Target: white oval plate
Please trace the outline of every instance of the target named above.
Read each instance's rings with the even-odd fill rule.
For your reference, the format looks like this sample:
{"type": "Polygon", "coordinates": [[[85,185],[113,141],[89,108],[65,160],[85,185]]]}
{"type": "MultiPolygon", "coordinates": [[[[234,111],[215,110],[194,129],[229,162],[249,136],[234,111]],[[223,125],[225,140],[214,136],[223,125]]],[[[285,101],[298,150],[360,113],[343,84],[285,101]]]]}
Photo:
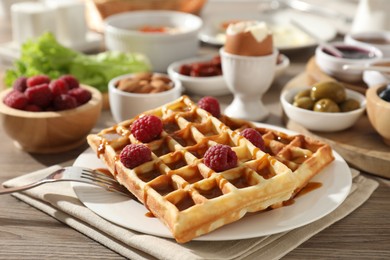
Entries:
{"type": "Polygon", "coordinates": [[[293,19],[307,26],[307,29],[323,41],[328,41],[334,38],[337,34],[337,29],[325,19],[320,17],[290,10],[283,11],[280,11],[273,14],[248,13],[236,14],[215,14],[209,17],[204,17],[204,24],[199,34],[199,39],[203,42],[214,45],[221,46],[225,43],[225,34],[223,29],[221,29],[221,23],[234,20],[252,20],[265,21],[274,31],[274,45],[281,51],[291,50],[316,46],[317,45],[316,41],[291,24],[290,21],[293,19]]]}
{"type": "MultiPolygon", "coordinates": [[[[183,60],[175,62],[169,65],[167,70],[170,77],[181,81],[184,89],[190,93],[205,96],[218,96],[232,94],[222,76],[207,77],[201,78],[193,78],[189,76],[184,76],[179,74],[178,72],[181,65],[207,61],[211,60],[214,57],[219,55],[217,54],[211,54],[197,57],[183,60]]],[[[275,80],[279,77],[282,76],[290,64],[289,58],[285,55],[280,53],[280,62],[277,64],[274,78],[275,80]]]]}
{"type": "MultiPolygon", "coordinates": [[[[295,202],[291,205],[268,211],[253,214],[249,214],[238,221],[225,226],[210,233],[196,238],[193,240],[204,241],[216,241],[245,239],[270,235],[294,229],[313,222],[325,216],[333,211],[342,203],[349,193],[352,183],[351,172],[347,164],[340,155],[333,151],[336,159],[310,181],[323,183],[321,187],[295,199],[295,202]]],[[[73,182],[72,185],[75,192],[82,203],[98,215],[120,226],[146,234],[162,237],[173,238],[167,227],[156,218],[147,217],[148,210],[141,204],[124,196],[114,193],[106,191],[101,188],[85,184],[73,182]]],[[[92,168],[100,168],[105,167],[93,151],[90,149],[80,155],[73,165],[92,168]]],[[[294,133],[289,130],[265,124],[258,124],[262,127],[275,128],[287,133],[294,133]]]]}

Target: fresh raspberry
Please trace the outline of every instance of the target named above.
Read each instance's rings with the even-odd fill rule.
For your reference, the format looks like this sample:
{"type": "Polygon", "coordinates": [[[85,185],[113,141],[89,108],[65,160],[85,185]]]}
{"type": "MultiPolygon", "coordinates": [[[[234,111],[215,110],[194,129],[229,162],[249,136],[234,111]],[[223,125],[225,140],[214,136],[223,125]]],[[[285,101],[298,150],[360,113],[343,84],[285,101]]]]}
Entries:
{"type": "Polygon", "coordinates": [[[12,108],[23,110],[24,110],[28,103],[28,99],[27,98],[23,93],[16,90],[12,90],[12,91],[8,93],[5,97],[3,101],[6,105],[12,108]]]}
{"type": "Polygon", "coordinates": [[[203,109],[207,111],[213,115],[213,116],[218,118],[221,114],[220,110],[220,106],[218,100],[213,97],[209,96],[205,96],[198,101],[198,106],[203,109]]]}
{"type": "Polygon", "coordinates": [[[149,142],[153,140],[158,137],[161,133],[163,128],[163,125],[161,119],[156,116],[152,115],[146,115],[142,117],[141,117],[134,121],[132,125],[131,126],[131,131],[133,135],[134,135],[136,139],[142,142],[149,142]]]}
{"type": "Polygon", "coordinates": [[[69,89],[78,88],[80,84],[79,83],[79,82],[74,76],[70,75],[64,75],[59,78],[60,79],[61,79],[65,81],[68,85],[69,89]]]}
{"type": "Polygon", "coordinates": [[[22,76],[18,78],[14,81],[13,85],[13,89],[17,90],[21,92],[24,92],[26,90],[27,86],[27,77],[22,76]]]}
{"type": "Polygon", "coordinates": [[[205,165],[217,172],[219,172],[227,170],[237,166],[237,156],[230,146],[226,145],[218,144],[210,147],[206,152],[204,156],[204,161],[205,165]]]}
{"type": "Polygon", "coordinates": [[[69,90],[68,94],[72,96],[77,99],[78,105],[81,105],[87,103],[92,97],[92,96],[91,92],[83,88],[74,88],[70,90],[69,90]]]}
{"type": "Polygon", "coordinates": [[[120,160],[123,165],[128,168],[132,169],[148,161],[152,160],[151,150],[146,146],[142,144],[130,144],[126,146],[125,146],[123,150],[121,151],[120,156],[120,160]]]}
{"type": "Polygon", "coordinates": [[[54,110],[58,111],[70,109],[77,107],[77,100],[73,97],[68,94],[62,94],[60,95],[55,97],[53,101],[54,110]]]}
{"type": "Polygon", "coordinates": [[[68,85],[64,80],[58,79],[54,79],[56,80],[52,80],[49,84],[49,87],[54,96],[57,96],[63,94],[67,94],[69,89],[68,85]]]}
{"type": "Polygon", "coordinates": [[[37,75],[28,78],[26,84],[27,82],[27,87],[30,87],[43,84],[45,83],[49,84],[50,82],[50,78],[46,75],[37,75]]]}
{"type": "Polygon", "coordinates": [[[240,132],[240,135],[244,137],[249,140],[252,144],[259,148],[263,151],[265,151],[265,146],[264,141],[261,134],[259,132],[252,128],[247,128],[240,132]]]}
{"type": "Polygon", "coordinates": [[[30,104],[26,106],[24,110],[32,112],[38,112],[42,111],[42,107],[41,109],[39,106],[32,104],[30,104]]]}
{"type": "Polygon", "coordinates": [[[28,87],[25,92],[30,104],[33,104],[37,105],[42,108],[49,106],[52,101],[53,98],[52,93],[47,83],[44,83],[44,84],[32,86],[33,87],[28,87]]]}

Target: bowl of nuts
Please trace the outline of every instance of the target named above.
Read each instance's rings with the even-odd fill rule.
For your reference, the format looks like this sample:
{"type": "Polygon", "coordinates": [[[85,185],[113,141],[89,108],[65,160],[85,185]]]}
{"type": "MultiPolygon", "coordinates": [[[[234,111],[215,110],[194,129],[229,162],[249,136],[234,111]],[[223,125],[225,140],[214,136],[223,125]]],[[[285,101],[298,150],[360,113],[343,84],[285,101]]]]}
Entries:
{"type": "Polygon", "coordinates": [[[112,79],[109,83],[109,99],[111,112],[115,121],[118,123],[131,118],[143,112],[157,107],[174,100],[180,97],[182,90],[181,82],[170,78],[167,74],[147,72],[141,72],[143,73],[126,74],[112,79]]]}
{"type": "Polygon", "coordinates": [[[61,152],[73,149],[86,143],[86,137],[95,125],[100,116],[102,105],[102,95],[98,90],[92,87],[80,84],[72,75],[64,75],[57,79],[51,79],[45,75],[37,75],[28,78],[24,77],[20,77],[14,82],[13,87],[0,92],[0,110],[1,120],[5,131],[9,137],[13,139],[16,146],[28,152],[37,153],[52,153],[61,152]]]}
{"type": "Polygon", "coordinates": [[[293,88],[283,91],[280,98],[284,112],[289,118],[309,130],[324,132],[332,132],[344,130],[353,126],[355,123],[365,111],[366,103],[365,96],[357,92],[345,88],[343,84],[335,81],[318,82],[311,87],[293,88]]]}

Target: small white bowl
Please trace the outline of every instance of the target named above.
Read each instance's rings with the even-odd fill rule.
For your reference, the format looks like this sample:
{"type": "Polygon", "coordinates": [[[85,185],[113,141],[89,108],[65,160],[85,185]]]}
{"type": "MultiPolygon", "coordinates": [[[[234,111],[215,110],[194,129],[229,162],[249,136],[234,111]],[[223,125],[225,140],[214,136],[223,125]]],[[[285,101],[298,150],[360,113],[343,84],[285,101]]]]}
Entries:
{"type": "MultiPolygon", "coordinates": [[[[123,79],[128,78],[133,76],[135,74],[127,74],[116,77],[110,80],[108,88],[109,90],[109,95],[110,109],[114,119],[118,123],[130,119],[139,114],[145,111],[156,108],[167,103],[172,101],[180,97],[182,89],[181,82],[175,79],[171,79],[173,82],[173,87],[169,90],[157,93],[149,93],[145,94],[133,93],[128,92],[117,89],[116,86],[117,82],[123,79]]],[[[159,73],[155,73],[155,74],[164,76],[169,77],[168,75],[159,73]]]]}
{"type": "MultiPolygon", "coordinates": [[[[365,70],[363,73],[363,80],[368,86],[369,87],[377,86],[378,85],[389,84],[390,82],[390,73],[385,73],[377,71],[369,70],[365,70]]],[[[390,58],[384,58],[386,59],[381,59],[377,61],[370,63],[368,64],[370,65],[383,66],[389,67],[390,70],[390,58]]]]}
{"type": "Polygon", "coordinates": [[[172,62],[196,56],[199,48],[198,33],[202,25],[202,20],[197,16],[187,13],[172,11],[131,11],[110,16],[105,21],[105,41],[106,45],[109,50],[117,50],[127,52],[137,52],[142,53],[148,57],[151,63],[153,71],[165,73],[167,68],[172,62]],[[142,32],[139,29],[145,26],[150,26],[167,27],[177,29],[177,32],[142,32]]]}
{"type": "Polygon", "coordinates": [[[298,123],[304,127],[309,130],[324,132],[331,132],[340,131],[348,128],[354,125],[355,123],[363,113],[365,111],[366,105],[365,96],[357,92],[347,89],[346,88],[347,98],[352,98],[356,100],[361,104],[359,109],[348,112],[329,113],[327,112],[317,112],[297,107],[292,104],[295,95],[300,91],[308,88],[294,88],[282,92],[280,98],[281,103],[284,111],[289,118],[294,121],[298,123]]]}
{"type": "Polygon", "coordinates": [[[383,57],[388,58],[390,58],[390,31],[373,31],[371,32],[361,32],[357,33],[347,34],[344,39],[345,43],[362,47],[372,46],[377,48],[381,50],[383,54],[383,57]]]}
{"type": "MultiPolygon", "coordinates": [[[[189,64],[199,62],[210,61],[214,57],[218,55],[216,54],[214,55],[208,55],[200,57],[188,59],[183,60],[172,63],[168,68],[168,73],[171,78],[175,78],[181,81],[184,89],[190,93],[205,96],[217,96],[226,95],[231,93],[227,86],[226,82],[223,77],[223,75],[207,77],[193,77],[184,75],[179,73],[180,67],[185,64],[189,64]]],[[[280,53],[280,61],[276,64],[275,78],[280,77],[285,71],[288,67],[290,63],[288,57],[280,53]]]]}
{"type": "Polygon", "coordinates": [[[368,63],[376,60],[382,58],[383,54],[380,50],[376,48],[371,46],[365,47],[359,47],[341,42],[329,43],[337,48],[350,48],[355,49],[372,54],[374,56],[371,58],[360,59],[342,58],[336,57],[331,55],[324,51],[324,47],[320,45],[316,48],[315,55],[315,60],[320,69],[327,74],[339,80],[347,82],[357,82],[362,80],[362,71],[354,70],[344,70],[343,67],[345,65],[364,65],[368,63]]]}
{"type": "Polygon", "coordinates": [[[168,68],[168,73],[170,77],[181,81],[184,89],[190,93],[205,96],[217,96],[229,94],[231,93],[228,88],[226,83],[222,75],[206,77],[197,77],[187,76],[179,73],[181,66],[185,64],[192,64],[192,63],[209,61],[217,55],[208,55],[206,56],[188,59],[172,63],[168,68]]]}
{"type": "Polygon", "coordinates": [[[283,75],[288,67],[289,67],[290,63],[290,61],[288,57],[283,54],[279,53],[279,57],[276,59],[279,59],[279,61],[277,61],[275,75],[275,79],[283,75]]]}

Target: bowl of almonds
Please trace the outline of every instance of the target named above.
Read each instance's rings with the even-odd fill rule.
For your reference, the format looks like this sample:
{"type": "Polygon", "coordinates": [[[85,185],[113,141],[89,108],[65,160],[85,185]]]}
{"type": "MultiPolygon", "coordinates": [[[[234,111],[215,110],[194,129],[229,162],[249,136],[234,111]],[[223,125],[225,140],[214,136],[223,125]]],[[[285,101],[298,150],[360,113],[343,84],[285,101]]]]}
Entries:
{"type": "Polygon", "coordinates": [[[144,72],[140,73],[128,74],[116,77],[109,82],[109,99],[111,112],[116,122],[122,122],[135,116],[142,112],[155,108],[172,101],[176,99],[181,95],[182,89],[181,82],[175,79],[170,78],[167,74],[148,72],[144,72]]]}

